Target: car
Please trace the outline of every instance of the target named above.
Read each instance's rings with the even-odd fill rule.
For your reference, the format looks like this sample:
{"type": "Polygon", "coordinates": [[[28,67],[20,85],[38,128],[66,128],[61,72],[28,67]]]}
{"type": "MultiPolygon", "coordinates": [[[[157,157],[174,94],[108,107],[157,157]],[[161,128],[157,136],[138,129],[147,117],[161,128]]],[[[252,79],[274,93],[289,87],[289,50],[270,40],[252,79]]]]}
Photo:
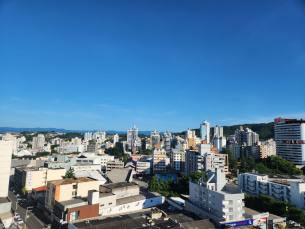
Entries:
{"type": "Polygon", "coordinates": [[[15,213],[15,216],[13,217],[17,218],[15,219],[20,218],[20,214],[19,213],[15,213]]]}
{"type": "Polygon", "coordinates": [[[175,211],[174,210],[175,208],[173,206],[169,206],[168,209],[169,210],[175,211]]]}
{"type": "Polygon", "coordinates": [[[18,218],[17,221],[18,224],[21,224],[25,222],[20,218],[18,218]]]}

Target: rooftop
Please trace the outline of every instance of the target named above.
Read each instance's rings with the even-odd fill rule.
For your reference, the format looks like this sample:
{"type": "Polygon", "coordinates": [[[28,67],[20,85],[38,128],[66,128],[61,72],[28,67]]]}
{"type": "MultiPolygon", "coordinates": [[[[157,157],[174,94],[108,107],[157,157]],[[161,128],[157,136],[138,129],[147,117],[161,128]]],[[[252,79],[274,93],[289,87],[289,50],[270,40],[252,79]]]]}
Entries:
{"type": "Polygon", "coordinates": [[[117,183],[105,184],[100,186],[99,189],[100,193],[107,193],[112,192],[113,189],[121,188],[126,187],[135,186],[139,187],[138,186],[136,183],[132,182],[131,183],[127,182],[119,182],[117,183]]]}
{"type": "Polygon", "coordinates": [[[56,185],[62,185],[71,184],[78,183],[82,183],[94,181],[96,180],[86,177],[80,177],[78,178],[74,178],[76,179],[72,178],[64,179],[60,180],[50,181],[51,184],[56,185]]]}
{"type": "MultiPolygon", "coordinates": [[[[251,218],[252,215],[254,215],[262,213],[263,212],[259,212],[250,208],[245,207],[243,208],[245,211],[244,215],[246,219],[247,217],[248,219],[251,218]]],[[[279,216],[269,213],[269,215],[268,219],[275,219],[284,218],[280,216],[279,216]]]]}
{"type": "Polygon", "coordinates": [[[47,187],[46,184],[45,186],[41,186],[41,187],[34,188],[35,191],[38,192],[46,191],[47,187]]]}

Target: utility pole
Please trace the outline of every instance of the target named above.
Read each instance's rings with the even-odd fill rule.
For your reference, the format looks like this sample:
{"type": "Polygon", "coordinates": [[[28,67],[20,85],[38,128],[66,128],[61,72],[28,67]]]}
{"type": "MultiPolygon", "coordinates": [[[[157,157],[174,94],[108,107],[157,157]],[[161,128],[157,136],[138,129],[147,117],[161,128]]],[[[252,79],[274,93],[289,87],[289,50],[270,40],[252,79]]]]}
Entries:
{"type": "Polygon", "coordinates": [[[27,228],[26,222],[28,217],[27,214],[28,210],[31,211],[32,211],[33,207],[34,206],[30,206],[26,208],[25,218],[24,222],[25,226],[24,229],[28,229],[27,228]]]}

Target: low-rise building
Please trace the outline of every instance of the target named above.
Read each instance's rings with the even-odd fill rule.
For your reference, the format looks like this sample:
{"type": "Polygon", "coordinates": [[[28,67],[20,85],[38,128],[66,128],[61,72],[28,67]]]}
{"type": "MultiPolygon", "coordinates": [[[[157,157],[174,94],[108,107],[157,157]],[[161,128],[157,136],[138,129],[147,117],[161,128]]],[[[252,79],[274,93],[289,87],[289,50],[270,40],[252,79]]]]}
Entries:
{"type": "Polygon", "coordinates": [[[76,172],[83,171],[101,171],[101,165],[99,164],[77,164],[79,163],[76,164],[70,167],[76,172]]]}
{"type": "Polygon", "coordinates": [[[238,187],[242,189],[246,194],[253,196],[259,196],[260,194],[268,196],[273,198],[278,201],[283,201],[290,200],[291,204],[296,206],[301,209],[305,209],[304,192],[305,194],[305,181],[300,178],[292,176],[267,174],[259,174],[254,171],[252,172],[238,174],[238,187]]]}
{"type": "Polygon", "coordinates": [[[120,169],[124,168],[124,162],[120,161],[107,161],[106,164],[106,172],[108,172],[114,169],[120,169]]]}
{"type": "Polygon", "coordinates": [[[62,176],[64,176],[66,172],[66,169],[62,168],[56,168],[50,169],[42,167],[22,168],[15,167],[14,183],[18,186],[21,190],[24,186],[29,194],[31,193],[33,189],[46,185],[48,181],[62,179],[62,176]]]}

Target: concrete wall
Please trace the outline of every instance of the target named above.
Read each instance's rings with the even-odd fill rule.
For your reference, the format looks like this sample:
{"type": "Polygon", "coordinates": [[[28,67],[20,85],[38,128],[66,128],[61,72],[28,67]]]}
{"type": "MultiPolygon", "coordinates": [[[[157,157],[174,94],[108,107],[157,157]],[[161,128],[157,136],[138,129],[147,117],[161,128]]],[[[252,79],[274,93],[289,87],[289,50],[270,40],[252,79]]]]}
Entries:
{"type": "Polygon", "coordinates": [[[107,208],[114,206],[116,206],[116,195],[111,195],[113,196],[108,196],[100,198],[99,197],[99,201],[100,207],[99,206],[100,211],[107,208]],[[111,203],[113,204],[110,204],[111,203]]]}
{"type": "Polygon", "coordinates": [[[58,200],[59,202],[62,201],[70,200],[72,198],[73,186],[72,184],[68,184],[66,185],[60,185],[60,191],[59,200],[58,200]]]}
{"type": "Polygon", "coordinates": [[[10,212],[11,210],[11,202],[7,202],[5,203],[0,203],[0,214],[7,212],[10,212]]]}
{"type": "Polygon", "coordinates": [[[114,189],[113,188],[112,193],[116,194],[117,198],[118,199],[130,196],[139,195],[139,186],[137,185],[133,185],[135,186],[127,186],[119,188],[114,189]]]}

